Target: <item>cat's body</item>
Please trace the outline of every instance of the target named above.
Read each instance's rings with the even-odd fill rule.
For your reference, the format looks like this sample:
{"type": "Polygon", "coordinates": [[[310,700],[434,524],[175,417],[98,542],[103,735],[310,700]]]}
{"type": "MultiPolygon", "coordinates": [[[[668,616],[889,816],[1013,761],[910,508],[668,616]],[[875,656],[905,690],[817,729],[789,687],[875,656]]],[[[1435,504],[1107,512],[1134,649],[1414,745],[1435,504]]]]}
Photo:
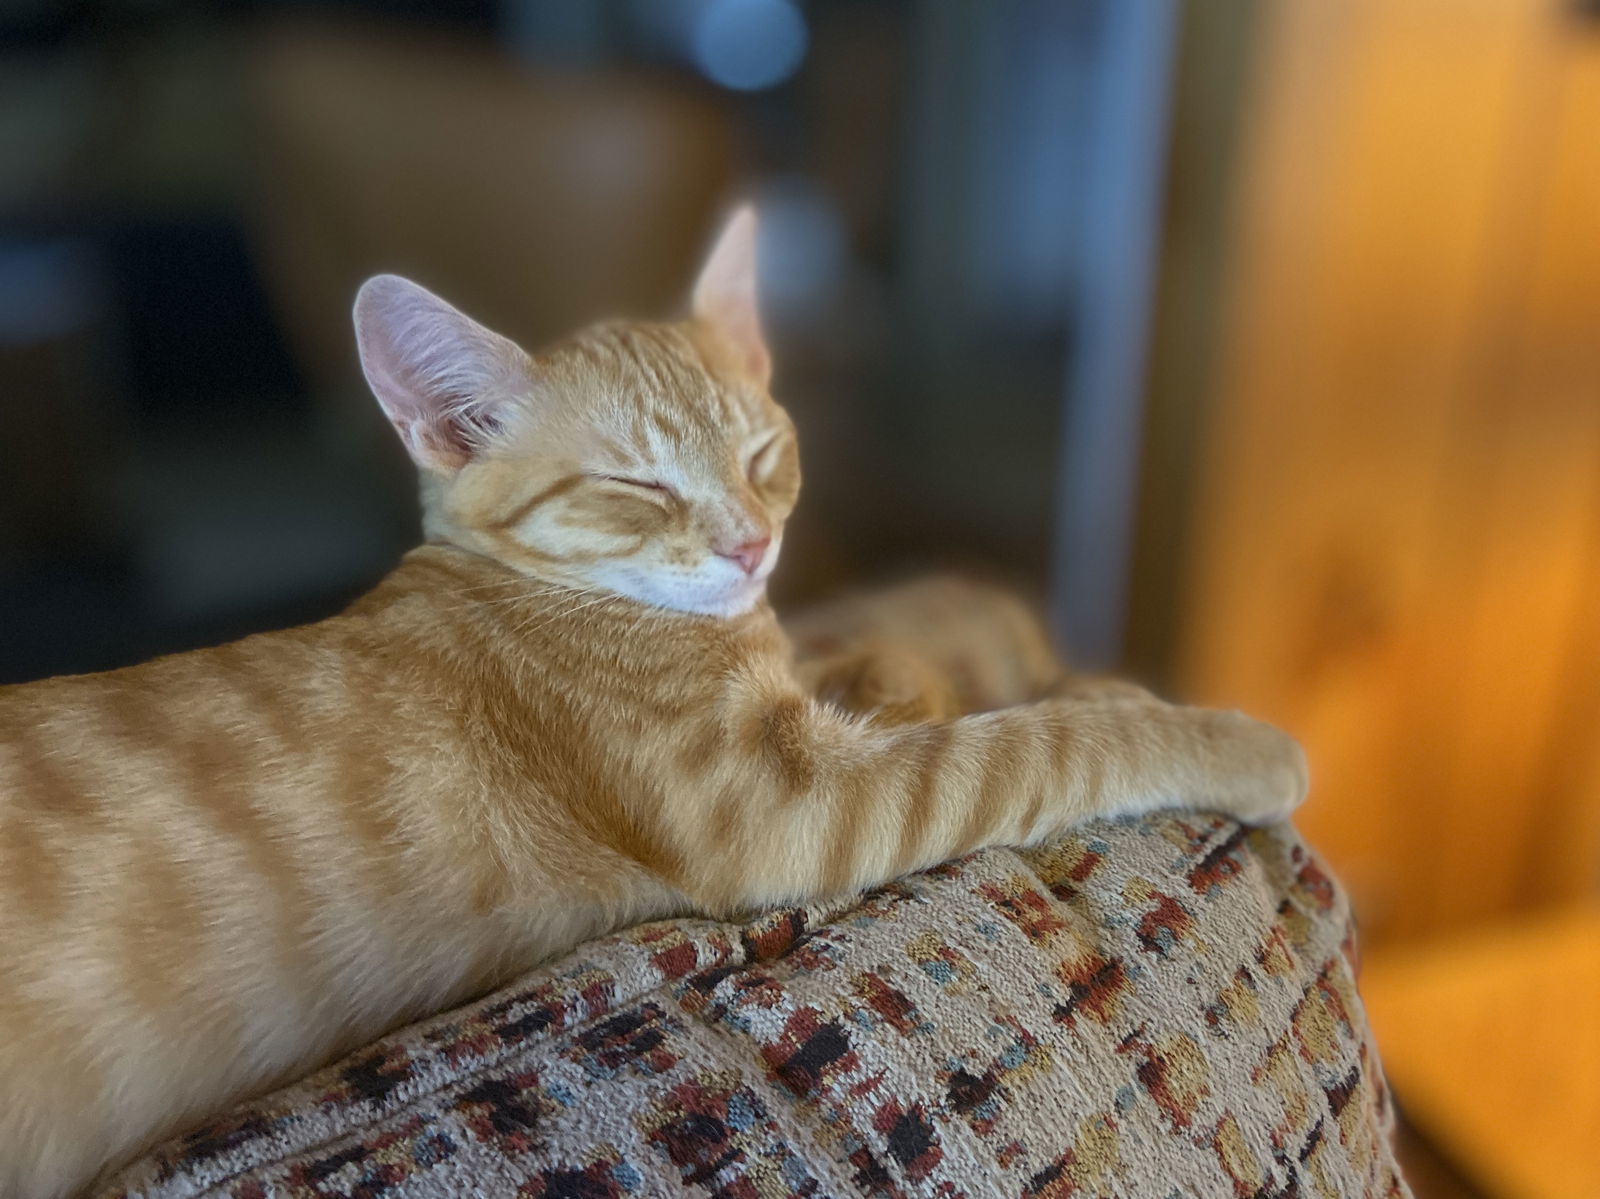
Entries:
{"type": "Polygon", "coordinates": [[[7,962],[0,993],[0,1194],[37,1194],[40,1180],[68,1177],[100,1147],[131,1146],[364,1042],[403,1021],[456,1004],[557,950],[620,923],[684,907],[671,889],[576,822],[568,797],[586,797],[577,814],[624,828],[630,759],[661,695],[642,695],[618,655],[684,676],[683,645],[714,618],[647,610],[615,619],[636,632],[594,653],[607,617],[565,591],[517,598],[525,584],[488,560],[439,546],[416,550],[373,595],[337,619],[116,672],[0,690],[0,931],[7,962]],[[652,637],[657,621],[692,627],[652,637]]]}
{"type": "Polygon", "coordinates": [[[690,911],[716,912],[854,890],[986,844],[1036,841],[1085,818],[1200,800],[1250,820],[1280,816],[1304,793],[1303,765],[1291,741],[1242,717],[1120,699],[1053,699],[983,715],[892,725],[816,701],[760,591],[799,483],[788,421],[765,394],[765,350],[715,298],[727,237],[697,291],[695,324],[607,327],[534,360],[396,284],[357,312],[369,377],[422,467],[432,539],[344,616],[118,672],[0,689],[0,1196],[67,1195],[110,1163],[229,1101],[306,1070],[411,1018],[455,1004],[590,936],[631,921],[690,911]]]}

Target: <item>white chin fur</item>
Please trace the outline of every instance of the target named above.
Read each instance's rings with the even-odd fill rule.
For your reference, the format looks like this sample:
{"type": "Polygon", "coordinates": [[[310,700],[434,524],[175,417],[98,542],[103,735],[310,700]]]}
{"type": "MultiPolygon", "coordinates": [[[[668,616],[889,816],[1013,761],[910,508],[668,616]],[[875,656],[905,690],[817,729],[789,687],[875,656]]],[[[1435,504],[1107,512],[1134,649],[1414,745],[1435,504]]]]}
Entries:
{"type": "Polygon", "coordinates": [[[755,576],[747,576],[730,567],[728,573],[719,569],[698,571],[683,575],[654,575],[641,571],[617,571],[614,577],[596,577],[593,582],[629,598],[656,607],[728,618],[747,612],[761,600],[776,556],[772,554],[755,576]]]}

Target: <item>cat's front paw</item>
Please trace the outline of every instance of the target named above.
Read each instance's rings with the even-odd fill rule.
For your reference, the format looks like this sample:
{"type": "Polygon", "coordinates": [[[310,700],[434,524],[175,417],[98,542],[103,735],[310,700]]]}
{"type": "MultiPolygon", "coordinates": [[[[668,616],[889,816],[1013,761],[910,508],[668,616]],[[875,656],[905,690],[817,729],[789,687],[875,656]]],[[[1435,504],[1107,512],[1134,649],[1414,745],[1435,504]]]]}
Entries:
{"type": "Polygon", "coordinates": [[[1287,818],[1305,799],[1310,779],[1306,757],[1299,743],[1279,729],[1235,711],[1208,711],[1203,714],[1206,736],[1212,747],[1213,799],[1219,809],[1247,824],[1266,824],[1287,818]]]}

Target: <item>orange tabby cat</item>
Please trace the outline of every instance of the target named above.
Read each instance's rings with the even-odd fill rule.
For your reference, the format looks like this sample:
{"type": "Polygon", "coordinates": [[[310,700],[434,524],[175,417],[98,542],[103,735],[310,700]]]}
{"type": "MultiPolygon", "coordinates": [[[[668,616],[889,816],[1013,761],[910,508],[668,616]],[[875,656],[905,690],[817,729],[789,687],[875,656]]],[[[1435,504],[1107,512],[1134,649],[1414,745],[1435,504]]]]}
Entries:
{"type": "Polygon", "coordinates": [[[677,324],[605,323],[533,357],[406,281],[382,275],[363,286],[354,310],[362,361],[371,386],[421,470],[427,543],[342,616],[120,671],[0,689],[0,1194],[21,1199],[69,1194],[110,1164],[224,1104],[299,1074],[406,1021],[456,1004],[587,938],[629,922],[691,911],[716,912],[856,890],[988,843],[1033,843],[1084,819],[1195,801],[1255,822],[1285,815],[1304,794],[1304,762],[1287,737],[1241,716],[1141,702],[1053,699],[983,715],[890,725],[817,701],[799,683],[789,644],[762,597],[800,481],[793,426],[767,393],[769,363],[755,310],[754,215],[733,217],[696,285],[691,319],[677,324]]]}

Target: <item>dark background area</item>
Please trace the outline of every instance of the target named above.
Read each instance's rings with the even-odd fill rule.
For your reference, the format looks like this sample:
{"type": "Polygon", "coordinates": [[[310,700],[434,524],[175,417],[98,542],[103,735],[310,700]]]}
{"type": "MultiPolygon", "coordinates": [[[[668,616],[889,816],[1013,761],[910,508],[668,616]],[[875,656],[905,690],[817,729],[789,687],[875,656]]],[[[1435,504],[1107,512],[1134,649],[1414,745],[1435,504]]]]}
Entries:
{"type": "MultiPolygon", "coordinates": [[[[1107,242],[1086,177],[1106,115],[1095,93],[1119,35],[1106,4],[921,5],[893,0],[643,0],[236,3],[106,0],[8,5],[0,18],[0,646],[0,682],[106,667],[327,613],[372,583],[416,537],[410,469],[357,375],[347,308],[359,280],[380,269],[406,272],[492,326],[533,346],[603,314],[666,315],[678,308],[716,218],[734,198],[754,196],[763,211],[764,302],[779,361],[777,392],[801,424],[808,486],[776,589],[791,600],[928,561],[978,565],[1044,593],[1057,534],[1063,415],[1086,265],[1107,242]]],[[[1161,86],[1163,25],[1156,25],[1152,76],[1161,86]]],[[[1134,228],[1135,251],[1151,253],[1151,229],[1134,228]]]]}

